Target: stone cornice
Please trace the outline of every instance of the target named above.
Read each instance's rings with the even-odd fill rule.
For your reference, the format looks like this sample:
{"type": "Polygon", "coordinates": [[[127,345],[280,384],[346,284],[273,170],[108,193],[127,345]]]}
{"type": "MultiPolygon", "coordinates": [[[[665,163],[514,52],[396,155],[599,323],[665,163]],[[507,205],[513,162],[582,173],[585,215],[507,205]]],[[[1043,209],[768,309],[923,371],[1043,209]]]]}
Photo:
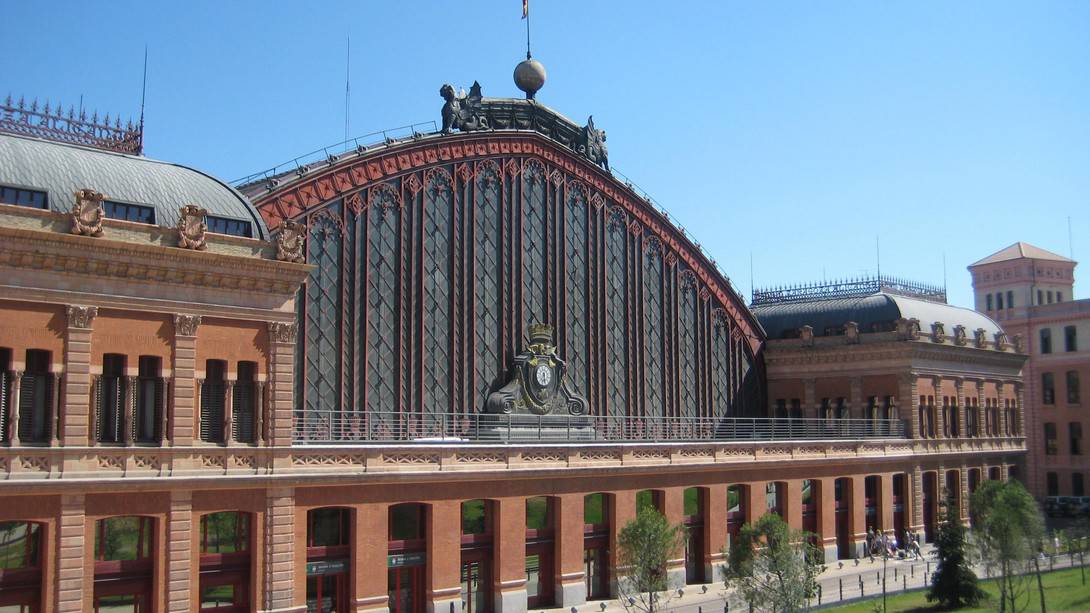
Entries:
{"type": "Polygon", "coordinates": [[[747,473],[756,470],[782,471],[786,467],[819,469],[833,464],[856,465],[863,472],[878,463],[933,462],[955,459],[960,463],[975,456],[1017,456],[1025,453],[1024,437],[965,439],[899,439],[856,441],[728,442],[617,444],[600,443],[523,445],[512,447],[476,444],[251,448],[247,447],[104,448],[96,447],[0,449],[0,493],[11,494],[22,488],[39,493],[48,487],[193,487],[256,487],[305,485],[319,483],[373,483],[461,479],[481,479],[547,477],[555,478],[734,469],[747,473]]]}
{"type": "Polygon", "coordinates": [[[308,265],[127,242],[22,228],[0,227],[0,266],[28,270],[45,270],[79,275],[104,277],[136,282],[179,285],[286,295],[292,295],[313,267],[308,265]]]}

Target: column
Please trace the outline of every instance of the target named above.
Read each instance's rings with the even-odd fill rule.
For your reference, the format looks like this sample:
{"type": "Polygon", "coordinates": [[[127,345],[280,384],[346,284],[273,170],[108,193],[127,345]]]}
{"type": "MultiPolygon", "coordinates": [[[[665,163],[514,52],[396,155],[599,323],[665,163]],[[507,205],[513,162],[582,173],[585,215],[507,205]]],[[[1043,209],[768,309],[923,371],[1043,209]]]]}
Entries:
{"type": "Polygon", "coordinates": [[[880,528],[884,531],[890,531],[894,530],[894,504],[893,473],[886,473],[878,476],[879,482],[878,502],[879,524],[880,528]]]}
{"type": "Polygon", "coordinates": [[[65,382],[64,380],[63,432],[60,438],[64,446],[77,446],[86,445],[91,436],[89,408],[90,388],[90,359],[92,328],[93,321],[97,314],[97,307],[89,306],[69,305],[66,310],[67,314],[67,325],[65,339],[64,362],[65,382]]]}
{"type": "Polygon", "coordinates": [[[193,551],[193,532],[192,492],[188,490],[173,490],[170,494],[170,507],[168,516],[166,556],[167,574],[167,611],[187,612],[193,609],[191,584],[195,576],[199,576],[199,568],[197,574],[192,567],[193,551]]]}
{"type": "Polygon", "coordinates": [[[195,414],[199,392],[195,378],[196,362],[196,336],[201,319],[200,315],[178,314],[174,316],[175,331],[174,342],[174,359],[172,367],[174,378],[172,406],[173,414],[170,420],[171,426],[170,440],[174,446],[189,446],[193,444],[195,436],[194,430],[195,414]]]}
{"type": "Polygon", "coordinates": [[[783,519],[788,523],[790,527],[799,530],[803,529],[802,488],[802,480],[796,479],[786,481],[786,491],[783,500],[785,516],[783,519]]]}
{"type": "Polygon", "coordinates": [[[910,438],[920,438],[920,433],[919,412],[917,402],[918,401],[916,377],[914,373],[907,373],[899,376],[898,387],[898,405],[903,420],[906,411],[910,438]]]}
{"type": "Polygon", "coordinates": [[[745,523],[751,524],[755,524],[760,517],[767,513],[767,494],[766,490],[767,482],[762,481],[740,484],[744,493],[745,491],[745,523]]]}
{"type": "Polygon", "coordinates": [[[388,540],[388,505],[384,503],[372,503],[356,506],[354,510],[353,545],[351,556],[352,571],[354,575],[353,592],[354,612],[371,611],[378,613],[388,612],[388,568],[387,564],[388,540]]]}
{"type": "Polygon", "coordinates": [[[555,557],[555,593],[557,606],[564,608],[585,604],[587,598],[585,576],[583,563],[584,545],[583,527],[584,523],[583,494],[577,493],[554,496],[555,524],[556,528],[555,539],[556,544],[555,557]]]}
{"type": "MultiPolygon", "coordinates": [[[[461,608],[460,586],[461,554],[461,500],[442,500],[431,503],[427,517],[427,562],[428,568],[424,610],[433,613],[447,613],[453,605],[457,612],[461,608]]],[[[499,543],[498,518],[493,518],[496,526],[494,534],[495,543],[499,543]]],[[[492,573],[498,574],[498,561],[492,573]]],[[[388,546],[383,544],[381,549],[385,554],[388,546]]],[[[384,571],[381,576],[385,579],[387,575],[384,571]]],[[[382,528],[382,534],[386,535],[386,529],[382,528]]]]}
{"type": "MultiPolygon", "coordinates": [[[[1025,431],[1024,393],[1024,386],[1020,383],[1014,383],[1015,416],[1016,434],[1023,437],[1026,436],[1025,431]]],[[[1028,473],[1024,477],[1028,483],[1030,477],[1028,473]]]]}
{"type": "Polygon", "coordinates": [[[816,379],[812,378],[806,378],[803,380],[804,386],[804,390],[803,405],[806,411],[803,417],[814,418],[820,418],[820,408],[817,401],[816,394],[816,379]]]}
{"type": "Polygon", "coordinates": [[[297,325],[293,322],[289,323],[279,322],[268,322],[270,386],[267,429],[268,433],[268,444],[272,446],[289,446],[292,440],[293,420],[294,355],[297,325]]]}
{"type": "MultiPolygon", "coordinates": [[[[302,612],[306,610],[305,599],[305,549],[299,553],[299,561],[295,559],[296,532],[295,527],[294,488],[271,488],[266,491],[265,538],[264,589],[260,597],[263,605],[262,610],[275,613],[302,612]],[[300,593],[296,593],[296,568],[301,569],[302,583],[300,593]]],[[[305,542],[305,526],[302,531],[302,542],[305,542]]]]}
{"type": "Polygon", "coordinates": [[[15,369],[12,373],[12,380],[10,398],[10,409],[6,437],[11,447],[19,447],[18,426],[20,415],[21,380],[24,373],[15,369]]]}
{"type": "Polygon", "coordinates": [[[526,585],[525,499],[520,497],[498,499],[495,505],[497,510],[494,526],[494,583],[493,587],[494,609],[495,613],[525,613],[528,607],[526,585]]]}
{"type": "Polygon", "coordinates": [[[827,477],[820,480],[818,507],[818,530],[821,536],[821,545],[823,549],[825,562],[829,564],[838,559],[838,551],[836,533],[836,520],[835,477],[827,477]]]}
{"type": "Polygon", "coordinates": [[[966,402],[967,398],[965,392],[966,382],[964,377],[957,377],[955,381],[958,407],[959,436],[963,438],[967,438],[971,435],[968,431],[967,410],[966,402]]]}
{"type": "Polygon", "coordinates": [[[986,435],[987,431],[986,427],[985,404],[985,382],[982,380],[977,381],[977,405],[976,409],[977,413],[977,422],[981,436],[986,435]]]}
{"type": "Polygon", "coordinates": [[[259,446],[263,446],[265,439],[264,430],[265,418],[264,413],[266,404],[265,399],[265,395],[266,385],[264,381],[259,381],[256,383],[255,400],[255,406],[254,443],[259,446]]]}
{"type": "Polygon", "coordinates": [[[850,477],[851,489],[849,500],[849,528],[851,532],[852,550],[857,558],[866,555],[865,489],[865,475],[854,475],[850,477]]]}
{"type": "Polygon", "coordinates": [[[630,490],[613,492],[610,508],[610,567],[611,596],[616,598],[619,594],[617,585],[619,576],[624,575],[627,569],[621,566],[618,556],[619,548],[618,537],[622,528],[636,517],[636,492],[630,490]]]}
{"type": "MultiPolygon", "coordinates": [[[[684,520],[684,487],[669,487],[663,489],[664,514],[669,524],[674,526],[681,525],[684,520]]],[[[667,562],[667,585],[672,589],[683,588],[686,584],[685,552],[683,547],[669,555],[667,562]]]]}
{"type": "Polygon", "coordinates": [[[1006,414],[1006,392],[1009,385],[1002,381],[997,381],[997,405],[996,409],[997,417],[997,431],[1000,436],[1010,436],[1006,414]]]}
{"type": "Polygon", "coordinates": [[[908,522],[911,530],[914,532],[922,532],[923,528],[923,492],[922,471],[920,466],[917,464],[907,476],[911,479],[911,508],[912,512],[908,522]]]}
{"type": "Polygon", "coordinates": [[[727,562],[724,553],[727,542],[727,484],[715,484],[707,487],[707,498],[705,502],[704,535],[703,547],[705,552],[705,579],[709,582],[717,582],[720,576],[716,570],[727,562]]]}
{"type": "Polygon", "coordinates": [[[959,484],[960,488],[959,505],[959,517],[964,524],[968,524],[969,512],[969,505],[970,495],[968,481],[968,468],[965,464],[961,464],[959,471],[959,484]]]}
{"type": "Polygon", "coordinates": [[[946,426],[945,412],[942,402],[942,378],[937,376],[932,378],[934,391],[934,406],[935,432],[936,438],[946,438],[945,430],[946,426]]]}
{"type": "Polygon", "coordinates": [[[85,581],[85,575],[91,576],[91,569],[85,569],[85,561],[91,558],[85,555],[85,548],[93,548],[94,537],[88,533],[84,508],[84,496],[80,494],[61,494],[59,531],[55,593],[56,611],[77,613],[84,610],[85,585],[92,585],[91,580],[85,581]]]}
{"type": "Polygon", "coordinates": [[[224,399],[223,441],[225,446],[231,445],[233,438],[232,426],[233,416],[233,405],[234,389],[236,382],[233,378],[226,381],[224,399]]]}

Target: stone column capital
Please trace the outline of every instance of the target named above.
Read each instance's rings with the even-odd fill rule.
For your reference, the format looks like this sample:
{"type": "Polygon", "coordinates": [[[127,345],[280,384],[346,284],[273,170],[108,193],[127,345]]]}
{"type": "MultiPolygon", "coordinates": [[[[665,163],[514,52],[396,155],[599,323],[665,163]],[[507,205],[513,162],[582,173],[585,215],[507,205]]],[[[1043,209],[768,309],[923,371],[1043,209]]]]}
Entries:
{"type": "Polygon", "coordinates": [[[200,315],[188,314],[174,314],[175,336],[194,337],[197,335],[197,331],[202,319],[200,315]]]}
{"type": "Polygon", "coordinates": [[[96,306],[68,305],[66,309],[69,328],[86,329],[90,329],[98,311],[96,306]]]}
{"type": "Polygon", "coordinates": [[[270,340],[277,343],[296,343],[297,325],[295,322],[275,322],[271,321],[267,323],[270,340]]]}

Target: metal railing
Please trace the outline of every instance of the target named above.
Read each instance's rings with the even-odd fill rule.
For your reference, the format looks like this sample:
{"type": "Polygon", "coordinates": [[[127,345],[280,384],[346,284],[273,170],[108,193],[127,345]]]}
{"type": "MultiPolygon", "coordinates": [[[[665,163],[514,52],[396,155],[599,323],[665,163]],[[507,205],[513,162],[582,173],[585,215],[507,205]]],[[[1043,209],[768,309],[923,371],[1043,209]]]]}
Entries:
{"type": "Polygon", "coordinates": [[[316,411],[295,412],[293,435],[296,444],[417,442],[421,443],[454,442],[655,442],[841,440],[907,438],[908,432],[902,420],[714,417],[640,417],[618,416],[520,415],[469,413],[421,413],[316,411]]]}

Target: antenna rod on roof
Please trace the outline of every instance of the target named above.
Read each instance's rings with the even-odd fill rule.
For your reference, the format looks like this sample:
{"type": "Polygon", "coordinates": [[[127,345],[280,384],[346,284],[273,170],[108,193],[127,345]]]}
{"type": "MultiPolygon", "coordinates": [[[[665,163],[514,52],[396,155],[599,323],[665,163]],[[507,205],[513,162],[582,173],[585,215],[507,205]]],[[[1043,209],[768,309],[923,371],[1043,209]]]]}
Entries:
{"type": "Polygon", "coordinates": [[[347,142],[349,138],[349,126],[350,84],[350,33],[347,37],[346,62],[346,74],[345,97],[344,137],[347,148],[347,142]]]}
{"type": "Polygon", "coordinates": [[[1067,218],[1069,245],[1069,259],[1074,259],[1073,254],[1073,247],[1072,230],[1071,217],[1070,214],[1067,218]]]}
{"type": "MultiPolygon", "coordinates": [[[[142,155],[143,149],[144,115],[146,96],[147,67],[148,61],[148,47],[145,43],[145,47],[142,84],[141,107],[139,126],[139,137],[140,141],[138,153],[142,155]]],[[[81,96],[81,111],[82,109],[82,94],[81,96]]]]}
{"type": "Polygon", "coordinates": [[[881,282],[880,254],[880,248],[879,237],[876,233],[875,241],[876,249],[876,260],[877,274],[880,285],[881,282]]]}
{"type": "Polygon", "coordinates": [[[947,290],[947,274],[946,255],[944,250],[942,255],[943,267],[943,293],[945,297],[947,290]]]}

